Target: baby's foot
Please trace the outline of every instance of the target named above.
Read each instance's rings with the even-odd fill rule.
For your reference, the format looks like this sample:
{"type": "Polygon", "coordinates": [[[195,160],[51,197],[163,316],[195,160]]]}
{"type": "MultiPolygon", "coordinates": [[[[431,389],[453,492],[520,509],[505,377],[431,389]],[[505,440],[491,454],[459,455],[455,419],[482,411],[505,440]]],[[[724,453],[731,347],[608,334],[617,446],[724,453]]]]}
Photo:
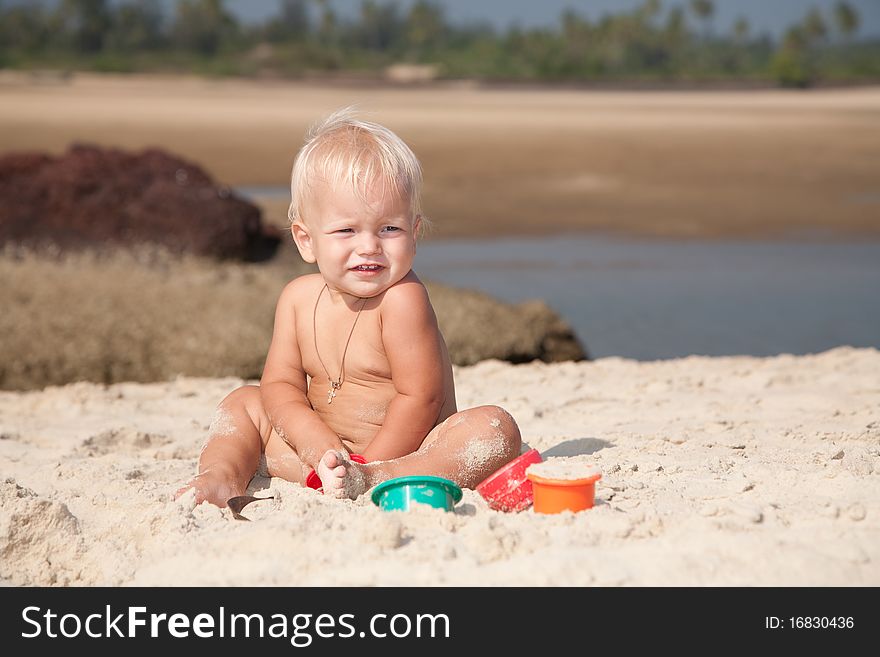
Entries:
{"type": "Polygon", "coordinates": [[[366,491],[367,487],[363,470],[361,465],[350,460],[347,454],[341,451],[333,450],[328,450],[322,457],[318,464],[316,471],[322,483],[324,494],[333,497],[355,499],[366,491]]]}
{"type": "Polygon", "coordinates": [[[202,472],[176,491],[174,498],[176,500],[189,490],[194,489],[196,494],[195,501],[196,506],[206,501],[219,507],[227,507],[226,500],[244,493],[237,489],[233,482],[227,478],[215,474],[210,469],[202,472]]]}

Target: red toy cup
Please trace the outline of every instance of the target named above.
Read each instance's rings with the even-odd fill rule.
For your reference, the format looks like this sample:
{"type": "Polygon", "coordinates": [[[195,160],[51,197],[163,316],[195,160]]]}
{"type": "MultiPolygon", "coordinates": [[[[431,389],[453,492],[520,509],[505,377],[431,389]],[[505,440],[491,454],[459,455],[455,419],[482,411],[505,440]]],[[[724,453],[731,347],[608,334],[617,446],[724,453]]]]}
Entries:
{"type": "Polygon", "coordinates": [[[475,489],[487,502],[491,509],[507,512],[517,512],[527,509],[533,502],[533,491],[532,484],[526,475],[526,469],[531,465],[542,461],[540,454],[536,449],[530,449],[495,472],[481,482],[475,489]]]}
{"type": "MultiPolygon", "coordinates": [[[[305,483],[307,487],[323,492],[322,487],[322,483],[314,468],[307,477],[305,483]]],[[[365,458],[359,454],[353,453],[348,454],[350,460],[362,464],[366,464],[367,462],[365,458]]]]}

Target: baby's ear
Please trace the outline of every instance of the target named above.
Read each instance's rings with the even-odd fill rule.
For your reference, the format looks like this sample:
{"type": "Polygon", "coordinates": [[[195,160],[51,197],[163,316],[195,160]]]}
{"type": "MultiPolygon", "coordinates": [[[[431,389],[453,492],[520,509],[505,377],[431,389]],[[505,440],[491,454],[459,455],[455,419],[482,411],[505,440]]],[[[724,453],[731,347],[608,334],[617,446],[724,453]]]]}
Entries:
{"type": "Polygon", "coordinates": [[[291,227],[291,231],[294,241],[303,260],[308,263],[316,263],[316,258],[313,251],[311,237],[307,229],[303,223],[297,220],[292,223],[291,227]]]}
{"type": "Polygon", "coordinates": [[[414,248],[421,236],[421,230],[422,216],[420,215],[416,215],[413,224],[413,236],[414,248]]]}

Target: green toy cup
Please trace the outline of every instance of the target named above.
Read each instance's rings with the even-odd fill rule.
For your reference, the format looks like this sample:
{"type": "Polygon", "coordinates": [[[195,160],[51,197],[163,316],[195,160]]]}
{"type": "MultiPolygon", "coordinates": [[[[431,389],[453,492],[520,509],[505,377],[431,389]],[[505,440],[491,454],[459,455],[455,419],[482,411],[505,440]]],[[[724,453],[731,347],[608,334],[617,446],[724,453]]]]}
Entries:
{"type": "Polygon", "coordinates": [[[402,510],[409,510],[415,505],[423,505],[448,511],[452,510],[454,506],[462,497],[462,492],[459,486],[447,479],[431,476],[406,476],[388,480],[376,486],[371,496],[373,503],[385,511],[402,510]]]}

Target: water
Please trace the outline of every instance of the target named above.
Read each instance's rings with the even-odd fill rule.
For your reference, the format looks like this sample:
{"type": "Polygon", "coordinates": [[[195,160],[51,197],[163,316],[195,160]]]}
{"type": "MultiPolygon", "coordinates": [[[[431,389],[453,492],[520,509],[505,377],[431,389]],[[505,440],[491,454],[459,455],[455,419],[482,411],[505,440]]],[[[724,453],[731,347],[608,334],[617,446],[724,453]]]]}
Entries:
{"type": "MultiPolygon", "coordinates": [[[[540,297],[570,322],[592,357],[621,356],[645,360],[678,357],[691,354],[720,355],[748,354],[757,356],[814,353],[842,345],[880,347],[880,243],[645,241],[575,236],[486,240],[436,240],[420,243],[415,268],[422,278],[480,290],[510,302],[540,297]]],[[[236,190],[251,199],[290,199],[288,186],[251,186],[236,190]]],[[[865,194],[852,202],[872,202],[876,195],[865,194]]]]}
{"type": "Polygon", "coordinates": [[[814,353],[842,345],[880,347],[880,243],[797,243],[631,241],[573,236],[543,238],[422,242],[414,265],[421,278],[484,291],[511,303],[540,297],[570,322],[592,357],[619,356],[648,360],[697,354],[712,355],[748,354],[757,356],[814,353]]]}
{"type": "Polygon", "coordinates": [[[270,200],[290,200],[291,191],[289,185],[252,185],[250,186],[242,186],[235,188],[235,192],[251,201],[270,200]]]}

